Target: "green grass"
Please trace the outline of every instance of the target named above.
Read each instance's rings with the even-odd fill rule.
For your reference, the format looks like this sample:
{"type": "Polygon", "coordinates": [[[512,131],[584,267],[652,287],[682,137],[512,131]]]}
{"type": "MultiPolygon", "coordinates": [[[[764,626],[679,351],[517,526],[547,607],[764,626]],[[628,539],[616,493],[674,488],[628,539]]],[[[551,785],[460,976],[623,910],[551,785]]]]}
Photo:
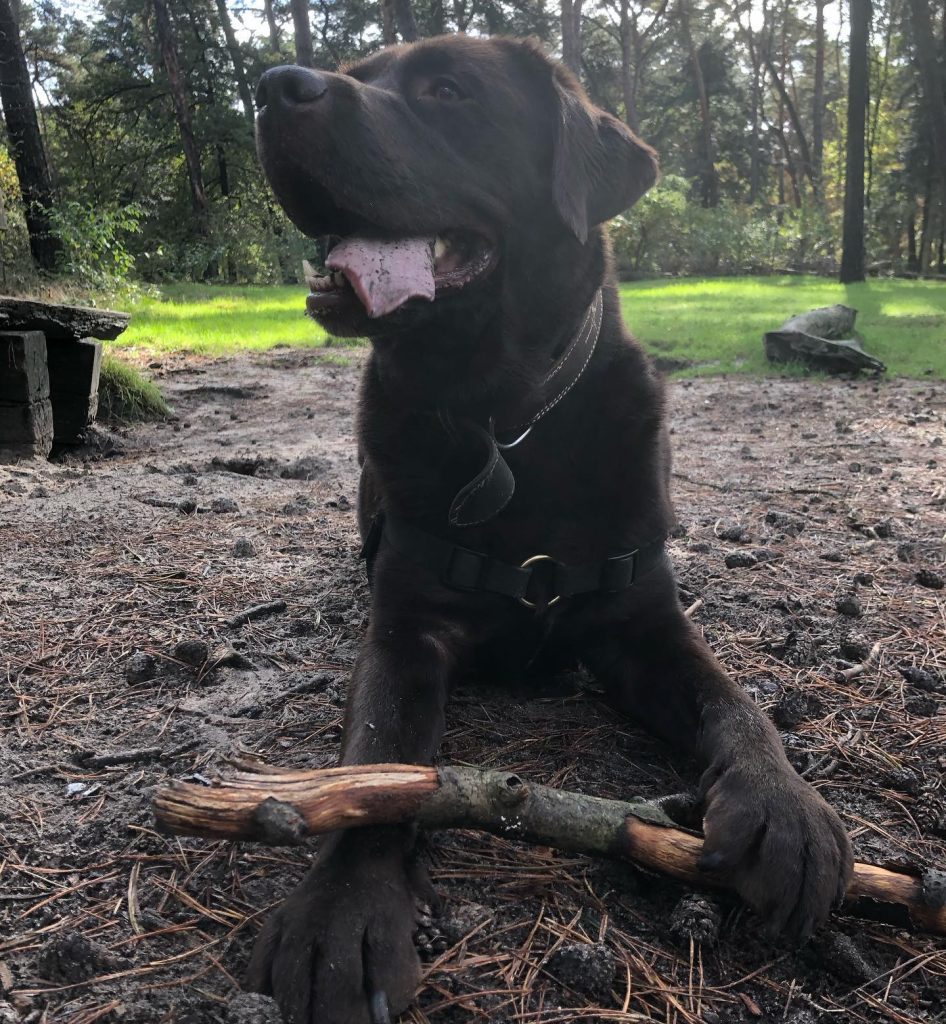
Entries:
{"type": "Polygon", "coordinates": [[[131,325],[115,344],[137,346],[156,351],[184,351],[218,355],[244,350],[265,350],[277,345],[316,346],[324,344],[326,333],[312,320],[305,316],[306,286],[269,287],[263,286],[233,287],[178,284],[162,287],[160,298],[144,296],[122,306],[132,314],[131,325]]]}
{"type": "MultiPolygon", "coordinates": [[[[931,369],[936,377],[946,377],[946,285],[940,282],[877,280],[845,287],[826,279],[810,277],[773,277],[769,278],[687,279],[642,282],[621,285],[622,304],[628,325],[650,352],[691,362],[686,374],[725,373],[792,373],[792,368],[777,370],[765,362],[761,336],[791,316],[819,306],[841,302],[859,309],[858,325],[868,351],[886,363],[891,374],[919,377],[931,369]]],[[[233,287],[176,285],[163,288],[161,298],[143,297],[126,306],[133,315],[131,326],[117,343],[155,350],[191,351],[215,355],[250,349],[267,349],[276,345],[313,346],[324,345],[325,333],[305,315],[305,286],[273,287],[233,287]]]]}
{"type": "Polygon", "coordinates": [[[621,286],[622,306],[627,324],[648,351],[696,364],[683,372],[687,375],[724,372],[777,373],[765,359],[761,339],[766,330],[778,328],[786,318],[813,308],[842,303],[858,310],[857,328],[863,336],[865,349],[885,363],[890,374],[921,378],[929,369],[938,377],[946,377],[946,286],[943,282],[878,279],[848,287],[816,277],[773,277],[765,278],[691,279],[640,282],[621,286]]]}
{"type": "Polygon", "coordinates": [[[120,359],[106,353],[103,359],[99,384],[99,403],[98,418],[127,422],[168,417],[171,412],[158,387],[120,359]]]}

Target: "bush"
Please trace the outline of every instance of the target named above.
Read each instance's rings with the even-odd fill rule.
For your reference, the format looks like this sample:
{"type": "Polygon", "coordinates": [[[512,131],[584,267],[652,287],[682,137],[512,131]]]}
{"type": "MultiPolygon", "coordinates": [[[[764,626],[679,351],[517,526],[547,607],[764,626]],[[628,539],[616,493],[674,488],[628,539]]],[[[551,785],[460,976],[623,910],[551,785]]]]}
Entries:
{"type": "Polygon", "coordinates": [[[4,216],[0,220],[0,283],[4,292],[16,292],[36,287],[38,278],[32,259],[17,175],[13,162],[8,153],[0,146],[0,199],[4,216]]]}
{"type": "Polygon", "coordinates": [[[706,208],[692,198],[690,181],[678,176],[667,176],[629,212],[613,220],[610,231],[619,273],[624,277],[673,276],[708,276],[783,273],[787,270],[833,271],[835,254],[831,228],[823,214],[809,207],[798,209],[724,202],[713,208],[706,208]]]}
{"type": "Polygon", "coordinates": [[[143,227],[143,234],[135,240],[141,251],[137,258],[137,270],[145,280],[158,283],[176,281],[269,284],[295,283],[299,281],[302,257],[312,257],[315,243],[303,235],[273,203],[263,185],[259,188],[211,205],[207,234],[202,236],[193,230],[192,219],[182,197],[155,209],[143,227]]]}
{"type": "Polygon", "coordinates": [[[108,290],[125,285],[135,268],[135,260],[127,246],[129,236],[139,233],[144,209],[138,202],[111,208],[68,200],[60,203],[50,211],[51,227],[63,243],[62,271],[93,288],[108,290]]]}

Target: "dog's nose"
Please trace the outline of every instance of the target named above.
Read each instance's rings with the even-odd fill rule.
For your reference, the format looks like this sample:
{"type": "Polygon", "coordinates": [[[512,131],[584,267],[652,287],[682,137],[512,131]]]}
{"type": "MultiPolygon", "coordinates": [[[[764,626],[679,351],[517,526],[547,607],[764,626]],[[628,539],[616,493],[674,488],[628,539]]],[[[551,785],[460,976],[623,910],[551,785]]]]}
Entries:
{"type": "Polygon", "coordinates": [[[270,69],[264,73],[259,82],[256,93],[256,106],[260,109],[270,103],[281,102],[290,106],[319,100],[328,91],[328,82],[325,76],[316,71],[296,65],[287,65],[270,69]]]}

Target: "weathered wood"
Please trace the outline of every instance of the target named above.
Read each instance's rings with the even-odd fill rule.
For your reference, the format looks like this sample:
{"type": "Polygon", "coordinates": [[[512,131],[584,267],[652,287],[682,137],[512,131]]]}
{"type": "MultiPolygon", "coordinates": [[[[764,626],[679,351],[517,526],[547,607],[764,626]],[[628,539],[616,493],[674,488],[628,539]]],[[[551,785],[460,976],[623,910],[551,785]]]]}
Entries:
{"type": "Polygon", "coordinates": [[[97,392],[89,396],[65,395],[51,395],[53,410],[54,442],[58,444],[73,445],[83,442],[87,428],[94,422],[98,407],[99,397],[97,392]]]}
{"type": "Polygon", "coordinates": [[[56,342],[47,345],[47,362],[50,385],[50,391],[54,398],[59,395],[90,396],[98,391],[103,350],[103,343],[90,338],[70,343],[56,342]]]}
{"type": "Polygon", "coordinates": [[[854,329],[857,311],[842,304],[816,309],[790,318],[776,331],[767,332],[763,338],[767,358],[773,363],[802,362],[829,372],[841,372],[865,369],[883,373],[885,365],[864,351],[854,329]]]}
{"type": "Polygon", "coordinates": [[[34,300],[5,296],[0,296],[0,330],[38,330],[44,333],[48,342],[77,341],[86,338],[114,340],[128,327],[130,314],[114,311],[45,303],[34,300]]]}
{"type": "Polygon", "coordinates": [[[72,444],[80,442],[86,429],[93,421],[98,409],[98,393],[103,343],[88,338],[74,343],[54,342],[48,345],[47,359],[50,382],[50,397],[53,407],[55,434],[55,443],[72,444]]]}
{"type": "Polygon", "coordinates": [[[51,451],[53,440],[53,416],[51,402],[47,397],[33,402],[6,403],[0,401],[0,463],[9,463],[36,457],[46,458],[51,451]]]}
{"type": "MultiPolygon", "coordinates": [[[[32,402],[49,397],[50,385],[47,363],[46,341],[41,331],[22,331],[18,332],[0,332],[0,402],[13,403],[32,402]]],[[[0,444],[4,439],[0,435],[0,444]]]]}
{"type": "MultiPolygon", "coordinates": [[[[675,826],[657,805],[597,798],[527,783],[514,773],[455,767],[434,768],[403,765],[367,765],[308,771],[282,770],[254,760],[243,760],[241,770],[210,787],[176,783],[158,793],[153,803],[158,826],[175,834],[266,842],[272,845],[301,842],[306,837],[338,829],[415,820],[426,828],[472,828],[576,852],[620,857],[688,883],[726,887],[726,878],[700,870],[702,838],[675,826]]],[[[871,911],[878,902],[906,912],[915,927],[946,935],[946,906],[941,883],[926,885],[921,877],[858,863],[845,901],[852,912],[871,911]]]]}
{"type": "Polygon", "coordinates": [[[780,329],[781,331],[801,333],[827,339],[836,340],[850,337],[854,334],[857,315],[857,310],[841,304],[814,309],[792,317],[785,322],[780,329]]]}

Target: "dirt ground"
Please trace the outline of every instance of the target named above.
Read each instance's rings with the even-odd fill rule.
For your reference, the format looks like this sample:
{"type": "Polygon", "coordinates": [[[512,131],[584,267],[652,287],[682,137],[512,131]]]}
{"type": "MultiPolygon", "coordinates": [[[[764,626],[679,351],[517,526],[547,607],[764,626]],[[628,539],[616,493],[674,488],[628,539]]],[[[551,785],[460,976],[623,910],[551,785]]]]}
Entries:
{"type": "MultiPolygon", "coordinates": [[[[327,766],[335,759],[347,679],[368,614],[367,591],[357,556],[353,414],[361,352],[284,350],[218,361],[174,357],[152,367],[180,418],[119,433],[50,463],[0,469],[0,1021],[276,1024],[272,1003],[239,994],[238,981],[260,919],[305,871],[309,852],[171,839],[155,833],[149,805],[154,789],[170,778],[206,780],[239,748],[285,766],[327,766]],[[268,614],[238,626],[231,621],[240,611],[272,601],[268,614]]],[[[936,381],[844,382],[704,379],[670,385],[676,452],[675,491],[681,527],[672,547],[684,600],[727,667],[778,722],[794,764],[841,812],[861,860],[896,866],[946,866],[946,593],[941,587],[946,555],[946,385],[936,381]]],[[[946,941],[897,925],[839,916],[805,949],[764,942],[756,920],[726,896],[693,893],[642,871],[469,832],[431,835],[430,854],[446,909],[421,938],[429,972],[417,1006],[403,1018],[416,1024],[597,1022],[946,1021],[946,941]]],[[[518,770],[528,778],[605,796],[655,796],[692,788],[698,773],[602,705],[590,679],[551,680],[541,693],[465,688],[451,706],[442,760],[518,770]]]]}

